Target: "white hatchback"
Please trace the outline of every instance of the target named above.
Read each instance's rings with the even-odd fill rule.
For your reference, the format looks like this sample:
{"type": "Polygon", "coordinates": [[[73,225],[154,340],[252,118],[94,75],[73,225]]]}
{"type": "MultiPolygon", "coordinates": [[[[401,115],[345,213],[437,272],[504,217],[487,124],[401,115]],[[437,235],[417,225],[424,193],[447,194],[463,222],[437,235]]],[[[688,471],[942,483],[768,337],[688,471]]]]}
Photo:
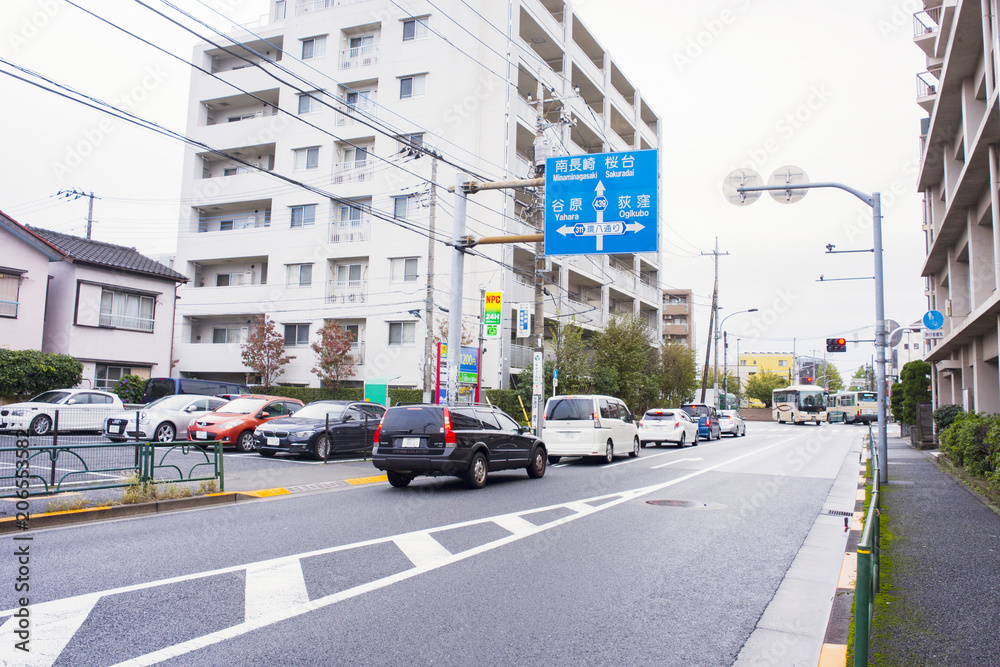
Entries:
{"type": "Polygon", "coordinates": [[[685,411],[679,409],[650,409],[644,414],[639,423],[639,435],[641,446],[645,447],[648,443],[658,445],[668,442],[683,447],[687,444],[697,445],[699,441],[698,426],[685,411]]]}
{"type": "Polygon", "coordinates": [[[549,398],[545,407],[542,432],[550,463],[556,463],[564,456],[597,456],[610,464],[616,455],[638,456],[640,447],[636,421],[624,402],[614,397],[594,395],[562,395],[549,398]]]}

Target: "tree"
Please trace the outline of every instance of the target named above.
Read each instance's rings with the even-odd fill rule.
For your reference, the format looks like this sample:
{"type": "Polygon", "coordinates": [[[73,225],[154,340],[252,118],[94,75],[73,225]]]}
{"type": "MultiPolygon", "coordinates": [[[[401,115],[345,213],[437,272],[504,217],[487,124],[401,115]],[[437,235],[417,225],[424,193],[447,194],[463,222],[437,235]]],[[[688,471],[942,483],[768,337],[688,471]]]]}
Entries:
{"type": "MultiPolygon", "coordinates": [[[[449,329],[449,323],[446,319],[440,321],[438,327],[438,332],[435,338],[435,342],[448,343],[449,329]]],[[[461,336],[460,340],[462,345],[470,345],[475,341],[472,333],[463,321],[461,332],[461,336]]]]}
{"type": "Polygon", "coordinates": [[[675,341],[664,346],[660,351],[657,378],[662,400],[665,406],[678,406],[693,399],[698,385],[696,352],[675,341]]]}
{"type": "Polygon", "coordinates": [[[557,321],[549,326],[554,357],[546,361],[544,375],[546,387],[544,392],[550,396],[554,393],[552,382],[553,369],[558,369],[559,376],[557,388],[560,394],[581,393],[588,393],[592,390],[589,375],[591,361],[587,354],[583,338],[583,330],[577,326],[574,316],[569,323],[564,324],[557,321]]]}
{"type": "Polygon", "coordinates": [[[817,366],[817,384],[825,386],[829,391],[834,392],[844,389],[844,384],[838,369],[832,363],[826,362],[817,366]]]}
{"type": "Polygon", "coordinates": [[[659,355],[652,345],[652,336],[644,321],[631,316],[618,317],[614,316],[604,330],[594,335],[592,342],[594,353],[592,376],[596,392],[617,397],[623,400],[634,413],[641,414],[659,399],[659,390],[655,376],[648,371],[656,367],[659,355]]]}
{"type": "Polygon", "coordinates": [[[341,381],[355,375],[354,360],[350,355],[354,341],[352,334],[345,328],[339,326],[331,321],[318,330],[319,340],[311,344],[311,349],[317,354],[317,364],[312,370],[320,379],[322,385],[327,386],[338,387],[341,381]]]}
{"type": "Polygon", "coordinates": [[[260,383],[265,391],[269,390],[272,384],[284,371],[283,367],[296,357],[285,354],[285,346],[284,337],[276,331],[274,321],[266,315],[256,315],[253,331],[241,347],[242,359],[244,364],[257,374],[260,383]]]}
{"type": "MultiPolygon", "coordinates": [[[[726,369],[725,373],[721,372],[718,379],[718,385],[719,395],[721,396],[725,387],[729,393],[737,397],[737,405],[742,396],[740,382],[738,375],[735,371],[731,371],[726,369]],[[728,378],[728,386],[725,380],[728,378]]],[[[707,388],[714,388],[715,384],[715,373],[714,369],[709,369],[706,379],[706,384],[707,388]]]]}
{"type": "Polygon", "coordinates": [[[931,367],[927,362],[917,360],[909,362],[902,367],[900,374],[900,382],[903,396],[902,405],[902,422],[911,425],[916,423],[916,404],[931,401],[930,383],[931,367]]]}
{"type": "Polygon", "coordinates": [[[746,394],[749,398],[753,398],[763,403],[767,408],[771,407],[772,401],[772,393],[774,389],[788,386],[787,379],[779,375],[767,371],[757,373],[749,377],[746,388],[746,394]]]}
{"type": "Polygon", "coordinates": [[[890,409],[893,420],[902,423],[903,413],[903,401],[904,395],[902,383],[896,382],[891,385],[890,390],[890,409]]]}
{"type": "Polygon", "coordinates": [[[82,378],[83,364],[72,356],[29,350],[12,350],[0,347],[0,396],[9,397],[32,397],[49,390],[74,387],[80,384],[82,378]]]}
{"type": "MultiPolygon", "coordinates": [[[[861,366],[857,369],[852,377],[855,379],[865,379],[864,388],[870,390],[873,386],[871,382],[875,376],[873,365],[866,364],[861,366]]],[[[857,383],[852,382],[852,386],[857,383]]]]}

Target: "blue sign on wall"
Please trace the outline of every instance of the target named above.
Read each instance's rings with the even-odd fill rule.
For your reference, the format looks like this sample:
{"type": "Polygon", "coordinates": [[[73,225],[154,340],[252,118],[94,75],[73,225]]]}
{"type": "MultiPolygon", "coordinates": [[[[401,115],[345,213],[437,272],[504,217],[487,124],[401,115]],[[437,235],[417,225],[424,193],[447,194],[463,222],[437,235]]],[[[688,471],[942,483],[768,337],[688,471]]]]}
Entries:
{"type": "Polygon", "coordinates": [[[658,250],[657,205],[658,160],[656,149],[614,153],[577,155],[548,158],[546,162],[546,206],[544,240],[545,255],[596,254],[654,252],[658,250]]]}
{"type": "Polygon", "coordinates": [[[924,315],[923,320],[924,325],[927,329],[934,330],[940,329],[943,325],[944,321],[944,317],[938,310],[930,310],[924,315]]]}

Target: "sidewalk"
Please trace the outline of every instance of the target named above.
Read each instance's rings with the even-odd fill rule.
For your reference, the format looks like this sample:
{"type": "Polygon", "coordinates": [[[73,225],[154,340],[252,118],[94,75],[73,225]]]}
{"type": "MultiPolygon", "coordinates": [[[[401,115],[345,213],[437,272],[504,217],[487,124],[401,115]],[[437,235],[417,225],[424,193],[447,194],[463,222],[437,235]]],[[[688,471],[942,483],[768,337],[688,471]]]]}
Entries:
{"type": "Polygon", "coordinates": [[[1000,665],[1000,517],[961,481],[957,481],[934,463],[935,452],[915,450],[903,439],[890,437],[887,442],[888,484],[883,486],[882,513],[889,520],[883,537],[882,584],[872,625],[870,664],[882,666],[949,665],[975,666],[1000,665]]]}

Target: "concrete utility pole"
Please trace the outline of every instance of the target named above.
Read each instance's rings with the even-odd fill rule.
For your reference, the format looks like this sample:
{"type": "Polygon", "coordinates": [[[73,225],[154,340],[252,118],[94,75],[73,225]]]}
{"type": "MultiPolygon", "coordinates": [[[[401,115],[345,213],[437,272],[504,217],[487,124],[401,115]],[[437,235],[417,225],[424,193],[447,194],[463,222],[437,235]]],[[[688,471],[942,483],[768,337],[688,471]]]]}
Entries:
{"type": "MultiPolygon", "coordinates": [[[[719,262],[719,255],[729,255],[728,251],[724,253],[720,253],[718,247],[718,238],[716,237],[714,251],[708,253],[704,252],[700,253],[704,256],[710,255],[714,257],[714,265],[715,277],[712,307],[713,311],[710,326],[710,339],[709,347],[714,350],[713,374],[713,388],[716,396],[715,403],[718,408],[718,390],[719,386],[718,377],[718,353],[719,339],[721,338],[718,314],[719,262]],[[713,334],[712,329],[714,323],[714,347],[711,342],[713,334]]],[[[706,371],[703,376],[702,391],[702,403],[705,399],[705,394],[708,354],[706,354],[706,371]]]]}
{"type": "MultiPolygon", "coordinates": [[[[545,267],[544,248],[544,240],[535,242],[534,281],[534,312],[533,335],[535,342],[533,360],[533,376],[537,375],[537,371],[534,367],[538,362],[539,354],[544,364],[544,307],[543,276],[545,267]]],[[[536,134],[533,146],[534,152],[535,176],[545,178],[545,160],[548,156],[548,152],[545,148],[544,129],[544,89],[540,75],[536,87],[536,134]]],[[[540,388],[533,381],[532,406],[531,416],[535,434],[540,438],[542,433],[542,413],[544,402],[544,383],[540,391],[534,391],[540,388]]],[[[544,185],[536,188],[533,200],[533,212],[534,226],[540,233],[544,233],[544,216],[545,194],[544,185]]]]}
{"type": "Polygon", "coordinates": [[[435,358],[433,305],[434,299],[434,269],[436,209],[437,198],[436,187],[438,161],[436,156],[432,155],[431,162],[430,197],[428,229],[427,282],[425,305],[425,328],[426,326],[424,365],[424,402],[433,402],[434,385],[433,380],[433,372],[435,364],[431,362],[435,358]]]}
{"type": "Polygon", "coordinates": [[[93,217],[93,209],[95,196],[93,192],[88,193],[75,189],[68,190],[65,189],[58,191],[57,196],[64,196],[68,198],[77,199],[83,197],[89,197],[86,233],[86,239],[90,240],[92,235],[93,217]]]}
{"type": "Polygon", "coordinates": [[[451,272],[452,283],[450,292],[449,321],[447,356],[448,365],[447,372],[447,399],[449,403],[458,401],[458,382],[461,352],[463,284],[466,228],[467,202],[469,176],[460,172],[456,177],[452,240],[453,250],[451,272]]]}

